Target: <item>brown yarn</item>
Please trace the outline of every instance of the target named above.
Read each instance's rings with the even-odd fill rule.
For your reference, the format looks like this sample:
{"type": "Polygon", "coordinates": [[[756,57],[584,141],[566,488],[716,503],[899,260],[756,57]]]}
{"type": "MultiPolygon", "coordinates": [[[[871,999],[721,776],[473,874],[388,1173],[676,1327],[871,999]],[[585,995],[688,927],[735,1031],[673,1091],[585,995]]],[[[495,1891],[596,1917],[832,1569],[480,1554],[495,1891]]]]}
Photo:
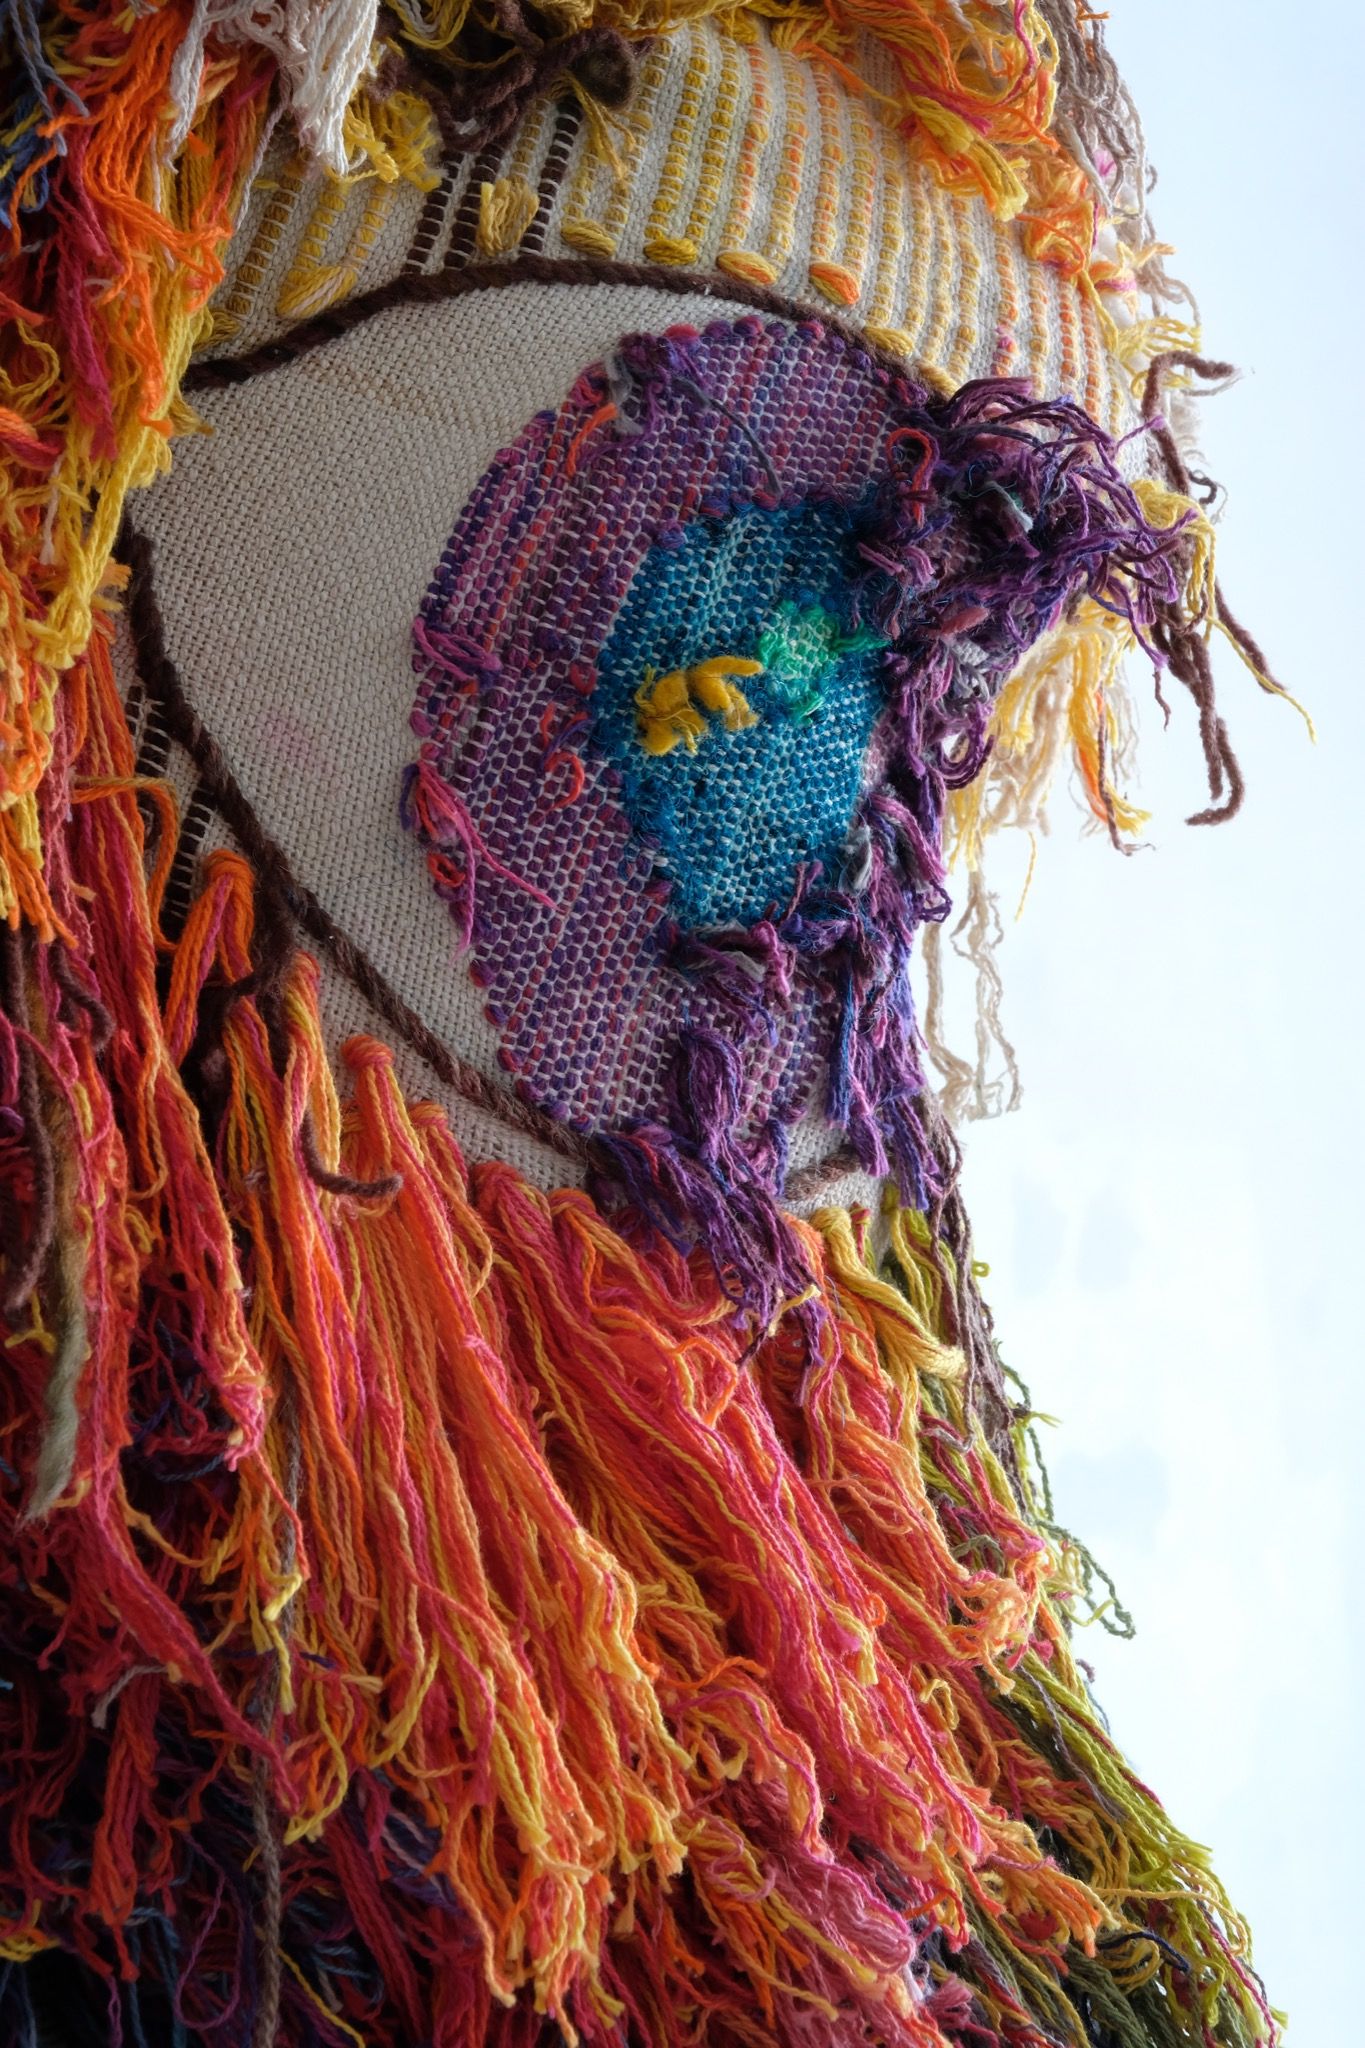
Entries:
{"type": "Polygon", "coordinates": [[[862,1163],[850,1146],[842,1145],[826,1159],[810,1164],[790,1176],[785,1184],[784,1195],[789,1202],[803,1204],[815,1201],[847,1174],[862,1171],[862,1163]]]}
{"type": "Polygon", "coordinates": [[[362,1200],[383,1200],[397,1194],[403,1185],[403,1175],[395,1173],[370,1180],[365,1180],[328,1169],[322,1161],[317,1148],[316,1134],[311,1114],[306,1112],[302,1120],[300,1132],[300,1147],[306,1168],[315,1185],[326,1192],[362,1200]]]}
{"type": "MultiPolygon", "coordinates": [[[[475,160],[453,220],[444,266],[448,271],[466,267],[475,251],[483,184],[494,182],[506,151],[502,141],[486,147],[475,160]]],[[[428,250],[436,244],[433,232],[428,250]]],[[[411,264],[410,268],[420,270],[421,264],[411,264]]]]}
{"type": "Polygon", "coordinates": [[[251,1805],[257,1867],[261,1876],[261,1923],[258,1936],[260,1993],[254,2020],[251,2048],[276,2048],[283,1988],[281,1945],[283,1910],[281,1854],[273,1802],[270,1764],[258,1756],[253,1767],[251,1805]]]}
{"type": "Polygon", "coordinates": [[[71,953],[64,942],[59,937],[51,942],[50,964],[63,998],[63,1013],[61,1021],[66,1024],[73,1022],[70,1011],[82,1013],[88,1021],[90,1043],[96,1052],[103,1050],[113,1036],[114,1026],[110,1014],[98,996],[84,984],[77,971],[71,953]]]}
{"type": "Polygon", "coordinates": [[[565,102],[559,108],[537,191],[536,212],[523,237],[522,248],[528,256],[540,255],[547,231],[554,200],[567,173],[574,140],[582,121],[580,109],[574,102],[565,102]]]}
{"type": "Polygon", "coordinates": [[[961,1348],[967,1363],[967,1399],[1021,1500],[1023,1487],[1014,1433],[1017,1415],[996,1348],[992,1315],[977,1287],[970,1225],[960,1187],[963,1159],[962,1148],[935,1095],[927,1088],[920,1099],[919,1111],[932,1154],[938,1166],[942,1191],[928,1217],[931,1255],[943,1283],[942,1297],[947,1337],[961,1348]]]}
{"type": "Polygon", "coordinates": [[[908,384],[915,381],[903,360],[878,347],[855,328],[818,309],[760,285],[719,272],[694,272],[590,256],[561,258],[527,253],[436,273],[405,272],[298,324],[288,334],[233,356],[203,356],[190,365],[182,387],[188,392],[233,388],[288,365],[341,338],[380,314],[400,308],[436,305],[481,291],[505,289],[529,282],[578,286],[636,286],[680,297],[708,297],[739,304],[798,324],[818,317],[824,329],[840,335],[908,384]]]}
{"type": "MultiPolygon", "coordinates": [[[[1212,803],[1186,819],[1191,826],[1225,823],[1239,812],[1245,796],[1245,782],[1225,724],[1217,709],[1212,662],[1207,642],[1198,625],[1187,621],[1169,605],[1152,638],[1173,674],[1185,685],[1196,705],[1212,803]]],[[[1192,497],[1195,485],[1174,432],[1160,410],[1170,372],[1183,368],[1207,383],[1224,383],[1236,375],[1235,365],[1202,357],[1192,350],[1169,350],[1153,358],[1146,375],[1142,403],[1143,418],[1160,453],[1172,488],[1192,497]]],[[[1213,600],[1218,620],[1253,667],[1276,688],[1267,660],[1258,644],[1226,604],[1220,584],[1214,583],[1213,600]]]]}
{"type": "Polygon", "coordinates": [[[1125,245],[1142,253],[1138,274],[1141,287],[1155,306],[1184,306],[1190,325],[1198,327],[1198,308],[1189,286],[1165,272],[1163,246],[1151,220],[1148,201],[1157,177],[1147,158],[1145,136],[1136,104],[1104,41],[1104,14],[1081,0],[1037,0],[1057,49],[1054,133],[1084,171],[1106,216],[1122,225],[1125,245]],[[1106,158],[1114,168],[1100,168],[1106,158]]]}
{"type": "MultiPolygon", "coordinates": [[[[251,1802],[253,1829],[261,1878],[261,1922],[258,1933],[262,1989],[253,2027],[251,2048],[276,2048],[283,1990],[282,1940],[283,1908],[281,1849],[271,1766],[268,1756],[258,1755],[253,1766],[251,1802]]],[[[302,1457],[294,1379],[285,1378],[273,1418],[286,1444],[285,1497],[291,1512],[286,1528],[281,1560],[282,1576],[292,1575],[296,1565],[296,1535],[293,1514],[299,1499],[302,1457]]],[[[256,1714],[262,1728],[268,1735],[278,1715],[281,1686],[278,1660],[270,1660],[256,1702],[256,1714]]],[[[290,1640],[297,1594],[290,1596],[279,1616],[279,1635],[286,1647],[290,1640]]]]}

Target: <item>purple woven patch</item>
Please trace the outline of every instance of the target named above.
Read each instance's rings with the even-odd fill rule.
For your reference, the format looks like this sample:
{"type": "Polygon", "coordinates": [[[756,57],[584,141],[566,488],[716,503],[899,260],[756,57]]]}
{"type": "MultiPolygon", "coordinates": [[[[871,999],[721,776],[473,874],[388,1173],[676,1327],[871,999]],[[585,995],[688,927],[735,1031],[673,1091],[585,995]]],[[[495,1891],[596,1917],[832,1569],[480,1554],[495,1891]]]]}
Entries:
{"type": "Polygon", "coordinates": [[[1172,537],[1147,530],[1102,433],[1072,404],[1035,405],[1020,384],[979,384],[941,401],[820,325],[748,318],[626,340],[494,460],[462,514],[414,627],[419,755],[405,787],[405,812],[466,943],[510,1072],[530,1098],[597,1137],[607,1177],[679,1241],[704,1240],[739,1295],[766,1310],[801,1282],[776,1216],[788,1128],[816,1096],[871,1171],[893,1170],[914,1200],[931,1191],[915,1104],[921,1087],[906,967],[915,928],[946,911],[938,846],[944,790],[978,771],[992,698],[1020,654],[1084,590],[1142,620],[1153,596],[1173,595],[1172,537]]]}

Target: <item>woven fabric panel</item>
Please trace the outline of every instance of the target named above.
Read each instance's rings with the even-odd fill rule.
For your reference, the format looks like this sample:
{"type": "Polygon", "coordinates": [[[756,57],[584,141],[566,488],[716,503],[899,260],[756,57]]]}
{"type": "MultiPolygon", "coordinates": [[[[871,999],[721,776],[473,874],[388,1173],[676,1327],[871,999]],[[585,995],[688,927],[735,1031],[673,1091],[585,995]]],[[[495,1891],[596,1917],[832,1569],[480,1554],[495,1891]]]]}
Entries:
{"type": "MultiPolygon", "coordinates": [[[[862,55],[871,94],[853,93],[834,68],[803,61],[776,46],[762,24],[743,42],[711,21],[683,27],[650,48],[610,158],[571,102],[535,105],[507,146],[446,166],[430,194],[403,183],[341,186],[278,146],[257,183],[214,309],[211,350],[236,353],[406,271],[433,272],[527,252],[709,272],[773,289],[850,320],[951,389],[980,375],[1024,375],[1047,396],[1071,395],[1117,435],[1137,422],[1129,376],[1107,346],[1096,304],[1083,284],[1025,256],[1019,225],[999,222],[982,197],[951,192],[878,116],[875,94],[884,66],[873,49],[862,55]]],[[[1132,317],[1123,293],[1105,293],[1104,315],[1121,325],[1132,317]]]]}
{"type": "MultiPolygon", "coordinates": [[[[172,474],[137,509],[158,556],[158,592],[171,650],[196,706],[252,803],[300,877],[436,1035],[493,1079],[505,1082],[500,1037],[399,814],[399,791],[413,753],[411,625],[455,518],[489,460],[539,408],[556,405],[586,363],[609,352],[630,327],[710,317],[713,304],[629,288],[523,285],[426,308],[381,313],[328,350],[239,389],[200,398],[211,433],[182,445],[172,474]],[[477,379],[452,366],[481,365],[477,379]]],[[[440,1098],[472,1153],[504,1159],[545,1187],[580,1177],[572,1163],[467,1103],[400,1045],[412,1086],[440,1098]]],[[[329,969],[325,1015],[333,1044],[378,1022],[354,986],[329,969]]],[[[825,1122],[815,1115],[793,1133],[791,1167],[798,1172],[838,1149],[825,1122]]],[[[137,687],[130,650],[124,640],[115,649],[126,693],[137,687]]],[[[865,1177],[843,1175],[839,1185],[853,1199],[871,1192],[865,1177]]],[[[228,840],[221,825],[207,825],[200,849],[228,840]]]]}

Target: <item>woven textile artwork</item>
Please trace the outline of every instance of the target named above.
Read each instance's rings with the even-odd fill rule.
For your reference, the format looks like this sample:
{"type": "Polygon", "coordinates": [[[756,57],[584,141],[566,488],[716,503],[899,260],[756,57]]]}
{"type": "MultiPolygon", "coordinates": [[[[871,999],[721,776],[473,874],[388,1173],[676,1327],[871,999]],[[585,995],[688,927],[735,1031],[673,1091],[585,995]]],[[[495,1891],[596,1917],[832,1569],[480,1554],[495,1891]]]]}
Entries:
{"type": "Polygon", "coordinates": [[[377,6],[374,0],[11,0],[0,21],[0,1755],[0,2044],[44,2048],[1272,2048],[1279,2036],[1238,1912],[1111,1737],[1071,1645],[1077,1622],[1127,1623],[1105,1575],[1053,1513],[1027,1396],[998,1351],[959,1194],[955,1122],[1003,1092],[985,844],[1005,826],[1037,834],[1061,768],[1097,833],[1119,845],[1145,822],[1126,796],[1125,662],[1193,709],[1216,824],[1243,794],[1212,680],[1215,635],[1279,690],[1223,598],[1182,429],[1189,391],[1220,376],[1149,218],[1142,133],[1092,12],[1062,0],[634,0],[377,6]],[[940,933],[951,916],[977,975],[979,1062],[963,1061],[940,1029],[940,933]]]}
{"type": "Polygon", "coordinates": [[[406,783],[405,811],[473,957],[507,1066],[539,1105],[612,1143],[612,1166],[638,1204],[675,1237],[696,1224],[730,1280],[771,1314],[802,1279],[751,1212],[780,1191],[786,1130],[813,1093],[871,1172],[893,1169],[906,1197],[922,1206],[938,1188],[915,1106],[921,1089],[905,964],[917,924],[946,910],[940,847],[945,791],[980,771],[994,698],[1031,643],[1083,595],[1146,624],[1177,589],[1170,537],[1150,529],[1103,436],[1075,406],[1034,404],[1023,386],[985,383],[937,400],[824,328],[751,319],[630,339],[495,461],[466,508],[414,629],[420,757],[406,783]]]}

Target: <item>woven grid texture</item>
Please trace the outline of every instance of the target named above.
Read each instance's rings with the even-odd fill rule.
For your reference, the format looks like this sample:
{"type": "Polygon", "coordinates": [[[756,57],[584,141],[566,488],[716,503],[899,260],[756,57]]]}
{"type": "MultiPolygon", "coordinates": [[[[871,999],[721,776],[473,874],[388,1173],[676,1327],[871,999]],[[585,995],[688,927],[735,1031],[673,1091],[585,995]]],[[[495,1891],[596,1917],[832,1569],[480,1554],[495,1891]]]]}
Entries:
{"type": "MultiPolygon", "coordinates": [[[[616,369],[585,376],[555,416],[540,415],[479,483],[445,553],[416,630],[422,757],[454,796],[465,824],[459,912],[472,922],[477,970],[501,1036],[500,1058],[548,1109],[588,1128],[664,1115],[666,1078],[681,1029],[729,1031],[733,1001],[662,967],[673,925],[780,913],[800,865],[821,847],[834,860],[851,816],[875,700],[865,655],[852,657],[861,681],[818,727],[773,711],[745,735],[709,728],[688,770],[675,752],[648,768],[628,711],[648,668],[668,669],[697,656],[753,651],[794,599],[836,594],[857,559],[846,519],[878,472],[900,412],[887,374],[825,332],[751,318],[680,333],[675,375],[664,343],[647,425],[613,434],[601,416],[616,369]],[[604,732],[579,753],[572,739],[596,701],[605,659],[604,732]],[[800,743],[821,729],[832,735],[823,754],[800,743]],[[668,783],[690,782],[666,819],[668,783]],[[777,483],[784,504],[756,508],[777,483]],[[765,831],[751,832],[749,795],[765,831]]],[[[809,1089],[816,1025],[809,992],[799,992],[748,1063],[746,1119],[791,1118],[809,1089]]]]}
{"type": "MultiPolygon", "coordinates": [[[[459,953],[456,932],[399,820],[399,786],[412,752],[410,639],[413,613],[456,509],[474,490],[491,450],[513,439],[535,408],[558,405],[586,362],[606,355],[630,326],[710,317],[714,303],[636,289],[526,285],[418,311],[397,309],[361,326],[325,352],[236,390],[205,395],[199,405],[213,432],[182,444],[172,471],[136,509],[158,551],[158,592],[172,650],[192,699],[263,821],[298,874],[430,1029],[463,1058],[505,1081],[497,1056],[501,1039],[459,953]]],[[[401,1074],[412,1091],[440,1099],[470,1155],[505,1160],[541,1187],[574,1179],[573,1165],[452,1094],[410,1051],[396,1047],[401,1074]]],[[[375,1031],[378,1022],[355,989],[324,964],[324,1014],[333,1048],[352,1031],[375,1031]]],[[[822,1116],[808,1115],[792,1130],[791,1169],[810,1167],[839,1148],[822,1116]]],[[[875,1183],[855,1173],[839,1183],[840,1199],[869,1200],[875,1183]]],[[[173,751],[164,762],[188,807],[194,780],[173,751]]],[[[114,652],[127,693],[137,682],[124,642],[114,652]]],[[[201,839],[205,851],[227,839],[213,820],[201,839]]]]}
{"type": "Polygon", "coordinates": [[[656,547],[642,564],[598,663],[593,742],[618,771],[622,806],[641,836],[657,849],[656,866],[670,884],[669,913],[685,926],[754,922],[789,900],[802,867],[816,861],[833,873],[851,824],[877,703],[875,675],[881,640],[859,632],[849,613],[851,551],[845,522],[834,508],[818,504],[787,510],[748,509],[727,520],[701,520],[686,528],[677,545],[656,547]],[[690,669],[728,656],[756,667],[740,694],[746,724],[734,730],[723,716],[694,714],[705,728],[657,759],[641,744],[641,676],[690,669]]]}
{"type": "MultiPolygon", "coordinates": [[[[762,24],[743,42],[706,20],[660,39],[647,55],[611,159],[570,104],[533,105],[515,136],[492,156],[450,164],[428,195],[402,184],[341,186],[278,147],[258,180],[216,303],[211,349],[235,353],[405,271],[434,272],[531,248],[551,257],[593,256],[725,275],[771,288],[865,328],[949,390],[982,375],[1026,375],[1045,396],[1071,395],[1116,436],[1137,423],[1130,378],[1105,343],[1100,317],[1086,289],[1058,270],[1025,257],[1018,225],[998,222],[980,196],[950,192],[878,116],[877,89],[887,84],[882,55],[867,46],[859,62],[870,92],[853,91],[834,68],[805,62],[776,46],[762,24]],[[524,195],[532,211],[499,235],[479,213],[483,185],[524,195]]],[[[1105,311],[1120,326],[1133,317],[1128,301],[1107,293],[1105,311]]]]}

